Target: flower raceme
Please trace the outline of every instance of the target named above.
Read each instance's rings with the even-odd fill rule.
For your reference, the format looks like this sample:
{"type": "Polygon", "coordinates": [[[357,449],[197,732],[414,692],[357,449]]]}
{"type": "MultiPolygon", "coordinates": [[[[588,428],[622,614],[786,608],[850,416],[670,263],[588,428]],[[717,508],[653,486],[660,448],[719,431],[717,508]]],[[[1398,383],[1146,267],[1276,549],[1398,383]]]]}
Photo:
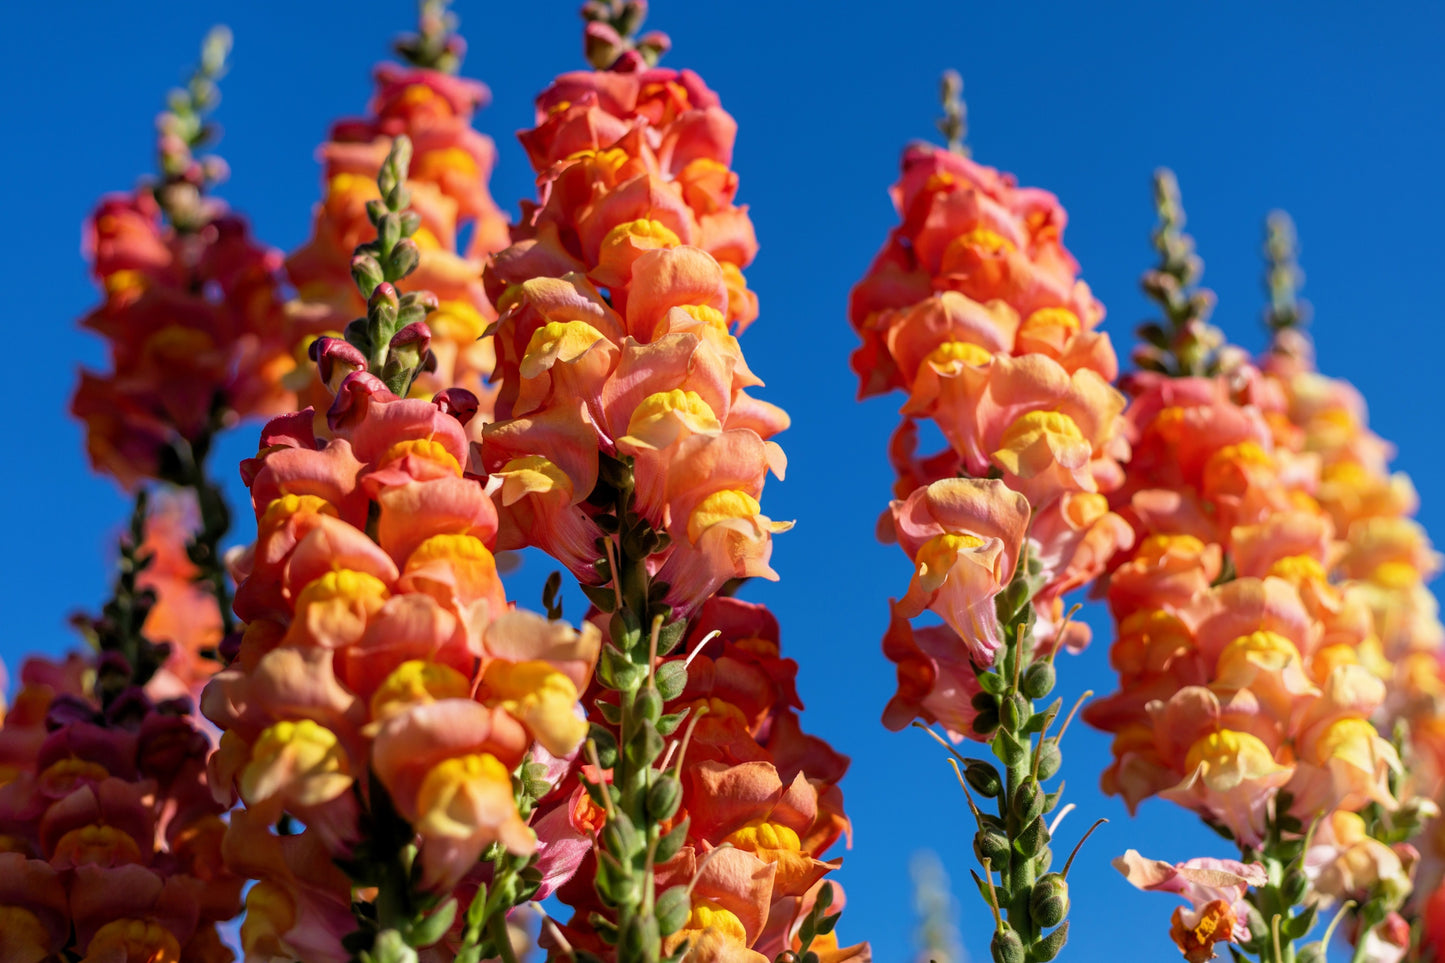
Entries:
{"type": "Polygon", "coordinates": [[[435,369],[419,376],[414,393],[421,398],[450,387],[462,387],[480,398],[489,410],[484,383],[494,364],[491,339],[483,335],[496,316],[480,282],[483,260],[507,245],[506,221],[485,187],[497,153],[491,140],[471,127],[472,114],[489,99],[485,85],[428,67],[384,64],[375,69],[376,88],[367,117],[338,121],[320,151],[325,195],[316,208],[311,239],[287,258],[286,270],[299,295],[287,308],[293,324],[292,342],[300,360],[288,383],[311,386],[305,399],[324,409],[329,399],[320,386],[312,383],[311,368],[303,358],[311,340],[322,333],[338,336],[348,321],[367,310],[351,279],[354,249],[375,236],[366,205],[380,199],[376,175],[398,135],[410,137],[415,153],[405,182],[421,227],[411,238],[420,261],[410,283],[437,295],[438,307],[428,318],[435,369]]]}
{"type": "MultiPolygon", "coordinates": [[[[658,864],[659,887],[691,883],[686,923],[663,944],[666,951],[691,940],[693,959],[766,961],[798,946],[797,926],[817,897],[825,875],[840,864],[820,858],[849,828],[838,786],[849,760],[799,727],[800,700],[793,682],[798,664],[780,655],[778,622],[764,607],[727,598],[712,598],[693,618],[682,649],[693,654],[671,657],[662,665],[688,663],[687,685],[666,707],[671,712],[690,710],[692,723],[669,739],[665,756],[680,778],[681,800],[666,826],[680,831],[672,855],[658,864]]],[[[568,838],[581,842],[606,826],[607,814],[582,787],[569,790],[564,782],[544,804],[538,832],[565,847],[568,838]]],[[[572,923],[561,929],[573,946],[603,953],[606,949],[587,928],[589,913],[603,909],[593,888],[594,860],[589,854],[573,881],[563,885],[558,895],[575,910],[572,923]]],[[[819,935],[810,948],[833,963],[859,956],[863,947],[838,948],[834,934],[819,935]]],[[[594,709],[595,722],[606,718],[594,709]]]]}
{"type": "Polygon", "coordinates": [[[289,356],[278,281],[279,254],[254,242],[244,221],[213,201],[206,206],[206,221],[184,232],[166,221],[150,190],[104,199],[87,226],[86,247],[105,300],[81,322],[108,341],[111,368],[103,374],[83,371],[70,409],[86,426],[86,446],[93,466],[130,489],[147,480],[173,477],[184,468],[177,460],[178,446],[200,445],[226,419],[280,413],[293,402],[278,380],[289,356]]]}
{"type": "MultiPolygon", "coordinates": [[[[1404,840],[1433,808],[1442,783],[1432,724],[1439,716],[1439,619],[1421,584],[1439,565],[1420,529],[1408,518],[1416,506],[1407,478],[1388,474],[1388,446],[1366,429],[1363,401],[1351,387],[1314,372],[1307,340],[1297,332],[1277,328],[1273,347],[1253,365],[1238,351],[1225,362],[1179,367],[1204,373],[1169,378],[1164,364],[1126,379],[1131,460],[1126,482],[1110,496],[1113,507],[1135,531],[1136,547],[1115,562],[1106,593],[1119,633],[1110,655],[1121,689],[1085,710],[1085,720],[1114,734],[1114,761],[1102,784],[1132,807],[1156,793],[1190,809],[1268,863],[1271,879],[1248,899],[1267,920],[1275,912],[1294,930],[1291,906],[1354,902],[1366,924],[1350,937],[1361,949],[1397,959],[1402,908],[1419,854],[1404,840]],[[1384,736],[1405,719],[1410,737],[1399,747],[1384,736]]],[[[1174,936],[1187,958],[1209,958],[1211,943],[1231,940],[1260,945],[1260,934],[1176,921],[1174,936]]],[[[1167,212],[1163,238],[1181,241],[1178,214],[1167,212]]]]}
{"type": "MultiPolygon", "coordinates": [[[[962,690],[930,694],[929,685],[964,686],[959,668],[992,666],[1002,645],[993,600],[1012,577],[1026,540],[1034,573],[1038,634],[1046,644],[1083,645],[1087,631],[1062,620],[1062,594],[1090,582],[1131,534],[1100,494],[1118,486],[1128,447],[1122,432],[1123,397],[1110,386],[1118,365],[1108,337],[1096,329],[1103,314],[1062,243],[1065,214],[1051,194],[1016,186],[1011,177],[943,149],[916,144],[903,155],[903,175],[892,194],[902,220],[852,295],[849,318],[864,343],[852,355],[863,398],[898,389],[908,395],[890,453],[899,475],[894,505],[880,522],[880,536],[899,543],[915,564],[915,577],[895,613],[884,650],[899,666],[899,691],[885,716],[891,728],[908,723],[910,706],[928,721],[944,719],[942,704],[962,690]],[[927,607],[941,615],[956,637],[952,654],[939,631],[905,626],[927,607]],[[941,453],[917,454],[918,423],[934,422],[949,445],[941,453]]],[[[970,733],[971,711],[952,710],[948,728],[957,738],[970,733]]]]}
{"type": "Polygon", "coordinates": [[[231,958],[216,927],[240,912],[243,881],[223,863],[224,809],[209,793],[205,760],[209,742],[193,723],[187,698],[157,702],[132,687],[103,709],[92,696],[97,672],[114,670],[91,657],[71,656],[61,664],[33,658],[21,669],[21,690],[0,727],[0,954],[6,960],[84,959],[88,961],[137,959],[220,963],[231,958]]]}
{"type": "Polygon", "coordinates": [[[1288,788],[1298,814],[1356,809],[1372,801],[1391,809],[1397,802],[1386,783],[1400,762],[1370,720],[1385,702],[1386,687],[1372,670],[1378,637],[1368,610],[1352,600],[1355,588],[1328,580],[1337,545],[1333,520],[1312,494],[1319,474],[1317,459],[1282,444],[1271,422],[1287,424],[1276,384],[1246,370],[1247,397],[1236,399],[1223,381],[1136,376],[1131,420],[1137,436],[1129,483],[1119,494],[1121,509],[1136,527],[1140,545],[1112,574],[1107,595],[1121,632],[1111,656],[1123,683],[1120,692],[1086,709],[1086,719],[1116,734],[1115,763],[1105,775],[1105,786],[1133,804],[1160,792],[1223,824],[1246,845],[1259,843],[1267,801],[1279,787],[1288,788]]]}
{"type": "Polygon", "coordinates": [[[666,45],[657,34],[632,41],[644,4],[588,4],[588,52],[598,70],[561,75],[538,99],[537,126],[521,135],[541,189],[486,272],[487,291],[497,306],[496,421],[484,430],[480,455],[499,514],[499,548],[540,547],[564,564],[586,590],[609,640],[588,699],[595,753],[581,770],[583,786],[545,801],[544,880],[565,878],[549,865],[582,853],[583,867],[558,893],[576,914],[554,937],[609,960],[770,959],[789,950],[844,957],[858,951],[837,951],[822,855],[846,826],[835,786],[847,762],[797,728],[791,664],[778,656],[776,623],[763,609],[713,597],[727,583],[752,577],[777,578],[769,563],[772,535],[790,527],[766,517],[761,502],[765,476],[786,471],[783,450],[771,439],[788,425],[787,414],[749,394],[763,383],[746,363],[737,337],[758,316],[757,301],[741,275],[758,246],[730,165],[736,126],[695,73],[646,67],[645,60],[666,45]]]}
{"type": "Polygon", "coordinates": [[[1062,243],[1065,214],[1052,194],[1016,186],[1012,177],[969,160],[963,151],[956,84],[945,82],[949,150],[919,144],[907,148],[893,198],[901,220],[850,297],[849,318],[862,343],[851,358],[862,399],[896,390],[906,394],[889,453],[898,475],[893,501],[878,523],[879,540],[896,542],[912,561],[913,576],[904,597],[893,602],[883,652],[897,667],[897,690],[882,715],[888,728],[939,723],[953,743],[969,737],[988,742],[1002,769],[958,755],[960,774],[998,813],[985,816],[970,797],[983,876],[974,875],[996,921],[991,947],[994,960],[1055,959],[1068,939],[1067,880],[1050,870],[1052,829],[1045,821],[1061,796],[1042,787],[1060,771],[1058,736],[1046,736],[1059,707],[1037,713],[1033,703],[1053,690],[1057,649],[1083,647],[1089,636],[1063,614],[1063,595],[1094,580],[1133,532],[1109,508],[1106,494],[1122,482],[1124,397],[1111,386],[1118,367],[1109,338],[1096,329],[1103,314],[1062,243]],[[920,426],[931,422],[947,444],[942,451],[919,455],[920,426]],[[927,611],[943,624],[914,626],[927,611]]]}
{"type": "Polygon", "coordinates": [[[541,198],[513,229],[513,243],[487,266],[486,285],[501,314],[496,329],[497,422],[486,427],[481,457],[492,478],[501,522],[500,547],[540,546],[586,584],[599,583],[596,511],[587,501],[599,479],[599,458],[630,459],[637,513],[670,541],[656,552],[655,577],[669,586],[665,603],[685,615],[731,578],[777,577],[768,564],[772,534],[789,526],[764,516],[759,501],[767,473],[783,476],[786,458],[771,437],[789,425],[786,414],[745,391],[762,383],[746,364],[736,337],[758,314],[741,274],[757,248],[746,210],[732,203],[738,180],[729,165],[736,126],[696,75],[688,71],[615,69],[562,75],[538,100],[538,126],[520,135],[541,183],[541,198]]]}
{"type": "Polygon", "coordinates": [[[256,923],[242,935],[249,952],[280,952],[316,960],[346,960],[339,938],[354,928],[352,882],[341,871],[320,869],[307,861],[344,859],[367,840],[379,812],[390,805],[419,838],[419,886],[427,893],[448,894],[479,869],[478,856],[494,842],[521,856],[533,852],[537,838],[516,809],[512,774],[530,752],[572,754],[587,731],[575,708],[597,657],[599,636],[592,626],[579,631],[508,606],[492,553],[497,517],[480,481],[464,476],[468,444],[457,391],[432,401],[396,398],[365,370],[342,378],[319,437],[309,409],[271,422],[256,457],[242,465],[257,517],[258,539],[240,560],[236,610],[248,626],[232,662],[207,687],[203,707],[224,734],[211,764],[219,792],[242,801],[228,834],[228,848],[258,883],[247,899],[256,923]],[[277,836],[270,829],[286,813],[305,824],[299,836],[277,836]]]}

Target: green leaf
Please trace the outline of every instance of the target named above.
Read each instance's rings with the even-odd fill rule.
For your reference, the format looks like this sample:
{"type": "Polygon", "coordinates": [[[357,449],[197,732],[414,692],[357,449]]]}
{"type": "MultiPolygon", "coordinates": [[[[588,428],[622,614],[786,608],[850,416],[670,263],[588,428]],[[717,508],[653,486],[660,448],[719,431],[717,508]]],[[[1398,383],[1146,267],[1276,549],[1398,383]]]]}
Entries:
{"type": "Polygon", "coordinates": [[[655,864],[663,864],[675,856],[685,842],[690,821],[690,818],[684,818],[667,833],[659,838],[654,855],[655,864]]]}
{"type": "Polygon", "coordinates": [[[678,712],[665,715],[659,718],[656,727],[659,734],[663,736],[671,736],[691,712],[691,706],[678,712]]]}
{"type": "Polygon", "coordinates": [[[412,927],[408,936],[408,942],[414,947],[419,949],[428,947],[436,943],[444,937],[450,929],[456,917],[458,908],[455,898],[450,898],[433,913],[412,927]]]}
{"type": "Polygon", "coordinates": [[[654,683],[665,702],[674,700],[680,696],[685,689],[687,680],[687,668],[683,660],[679,659],[663,663],[656,668],[654,679],[654,683]]]}
{"type": "Polygon", "coordinates": [[[657,918],[659,931],[662,936],[668,936],[681,930],[687,923],[691,910],[691,901],[686,885],[678,885],[669,888],[656,896],[654,911],[657,918]]]}
{"type": "Polygon", "coordinates": [[[1007,690],[1007,685],[1004,679],[996,672],[989,671],[978,673],[977,678],[984,692],[996,696],[1000,696],[1007,690]]]}
{"type": "Polygon", "coordinates": [[[1050,933],[1034,943],[1031,949],[1031,959],[1043,963],[1047,963],[1055,958],[1067,942],[1069,926],[1069,921],[1065,921],[1050,933]]]}
{"type": "Polygon", "coordinates": [[[605,769],[610,769],[615,765],[618,754],[618,748],[616,739],[612,732],[593,722],[589,727],[589,737],[594,743],[596,747],[599,765],[605,769]]]}
{"type": "Polygon", "coordinates": [[[609,725],[618,726],[621,722],[622,714],[620,706],[616,703],[598,699],[594,704],[600,714],[609,725]]]}

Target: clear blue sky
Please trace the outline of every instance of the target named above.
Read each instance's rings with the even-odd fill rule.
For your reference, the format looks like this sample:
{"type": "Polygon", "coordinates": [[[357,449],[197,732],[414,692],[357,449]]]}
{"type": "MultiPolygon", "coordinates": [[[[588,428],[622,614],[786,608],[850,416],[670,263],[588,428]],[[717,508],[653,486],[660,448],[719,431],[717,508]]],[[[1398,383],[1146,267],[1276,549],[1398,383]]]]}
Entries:
{"type": "MultiPolygon", "coordinates": [[[[748,590],[779,613],[786,652],[800,660],[806,726],[854,757],[845,792],[857,839],[840,876],[851,897],[842,936],[872,939],[879,961],[908,961],[913,923],[906,862],[916,848],[936,848],[954,878],[967,950],[987,960],[987,916],[968,883],[971,829],[963,801],[938,750],[918,734],[889,734],[877,722],[894,674],[878,650],[889,595],[906,587],[907,560],[872,541],[873,523],[892,482],[883,451],[898,399],[855,404],[844,299],[895,220],[885,192],[905,141],[931,136],[938,71],[952,65],[964,73],[974,156],[1058,193],[1071,214],[1066,239],[1103,302],[1122,355],[1146,309],[1135,278],[1150,261],[1150,171],[1162,163],[1176,168],[1223,324],[1238,342],[1258,346],[1261,219],[1272,206],[1291,210],[1299,225],[1322,369],[1352,378],[1370,399],[1374,428],[1395,442],[1423,497],[1422,521],[1439,532],[1445,519],[1439,410],[1445,181],[1440,175],[1445,107],[1445,12],[1425,4],[1187,4],[914,2],[885,4],[656,0],[652,25],[673,35],[672,65],[698,69],[741,124],[735,165],[763,247],[749,280],[762,299],[762,317],[743,339],[751,366],[769,383],[762,396],[791,411],[788,482],[768,486],[766,512],[799,524],[778,540],[774,562],[784,581],[748,590]]],[[[151,120],[212,22],[230,23],[237,45],[219,116],[234,177],[221,191],[271,244],[290,250],[305,238],[320,184],[313,153],[332,119],[363,110],[371,66],[414,15],[408,0],[93,3],[20,3],[7,11],[0,70],[8,95],[0,180],[4,185],[13,425],[0,495],[9,508],[0,596],[3,659],[71,644],[64,617],[104,598],[112,543],[127,504],[110,483],[88,475],[78,428],[64,415],[77,361],[98,362],[100,342],[75,330],[75,320],[96,300],[79,253],[80,223],[101,192],[126,188],[152,164],[151,120]]],[[[1130,959],[1178,959],[1166,935],[1171,898],[1135,894],[1107,865],[1128,846],[1171,860],[1220,852],[1217,838],[1165,803],[1147,803],[1136,821],[1094,788],[1108,752],[1104,738],[1078,725],[1065,742],[1069,798],[1079,806],[1059,833],[1063,848],[1097,815],[1110,817],[1074,869],[1072,960],[1111,959],[1122,942],[1130,959]]],[[[502,150],[492,191],[509,211],[534,188],[513,132],[530,124],[530,101],[554,73],[583,65],[574,2],[460,3],[463,29],[472,47],[464,72],[491,85],[495,102],[478,120],[502,150]]],[[[1063,694],[1110,687],[1105,632],[1095,615],[1097,646],[1060,667],[1063,694]]],[[[244,430],[220,452],[223,463],[254,451],[254,430],[244,430]]],[[[528,566],[515,595],[532,606],[543,567],[528,566]]]]}

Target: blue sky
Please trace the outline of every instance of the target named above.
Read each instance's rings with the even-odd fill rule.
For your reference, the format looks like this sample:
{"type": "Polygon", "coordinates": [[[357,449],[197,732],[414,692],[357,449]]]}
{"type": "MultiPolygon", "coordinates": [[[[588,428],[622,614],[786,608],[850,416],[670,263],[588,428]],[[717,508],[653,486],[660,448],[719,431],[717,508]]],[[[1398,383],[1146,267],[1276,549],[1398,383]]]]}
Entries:
{"type": "MultiPolygon", "coordinates": [[[[895,219],[885,192],[907,140],[932,137],[938,72],[951,65],[964,73],[974,156],[1058,193],[1071,214],[1066,240],[1110,314],[1106,325],[1125,354],[1133,326],[1148,313],[1135,279],[1150,262],[1150,171],[1174,166],[1220,308],[1215,317],[1240,344],[1259,346],[1261,222],[1269,208],[1287,208],[1299,223],[1321,368],[1351,378],[1369,398],[1374,428],[1399,446],[1398,466],[1414,475],[1427,528],[1445,522],[1439,406],[1441,348],[1439,266],[1445,258],[1445,180],[1439,176],[1445,94],[1445,13],[1424,4],[1189,4],[913,2],[881,5],[657,0],[651,25],[673,35],[672,65],[698,69],[741,124],[735,164],[763,249],[749,276],[763,313],[743,341],[751,365],[769,384],[761,395],[791,411],[788,482],[767,489],[767,514],[799,521],[773,556],[783,582],[748,589],[781,616],[785,651],[800,660],[806,726],[855,758],[845,791],[857,838],[840,876],[850,896],[843,937],[873,940],[877,959],[900,963],[911,957],[910,853],[931,846],[953,875],[965,945],[975,959],[987,959],[987,914],[967,884],[971,833],[966,808],[938,749],[918,734],[889,734],[876,722],[894,677],[878,649],[889,597],[907,586],[907,561],[871,537],[892,478],[883,453],[898,399],[855,404],[845,299],[895,219]]],[[[102,346],[74,325],[96,298],[79,253],[80,224],[101,192],[126,188],[152,165],[151,120],[213,22],[232,26],[237,45],[219,116],[233,179],[221,191],[269,243],[289,250],[305,239],[320,183],[313,153],[332,119],[364,109],[371,66],[413,17],[407,0],[115,4],[98,0],[7,9],[0,70],[8,97],[0,174],[9,233],[4,260],[17,350],[11,376],[17,419],[0,488],[8,519],[0,594],[6,625],[0,658],[70,645],[65,616],[104,599],[112,544],[127,503],[112,485],[87,473],[79,429],[64,415],[77,361],[99,362],[102,346]]],[[[1074,866],[1072,960],[1111,959],[1122,941],[1137,959],[1177,959],[1166,935],[1171,898],[1133,893],[1107,864],[1128,846],[1168,859],[1221,853],[1217,839],[1167,803],[1147,803],[1136,820],[1095,788],[1108,751],[1103,737],[1076,725],[1065,742],[1068,798],[1079,806],[1060,831],[1062,849],[1098,815],[1110,818],[1074,866]]],[[[513,132],[531,124],[530,101],[555,72],[581,67],[580,24],[572,0],[503,4],[460,1],[470,52],[464,72],[491,85],[495,102],[477,121],[502,150],[492,192],[509,211],[534,188],[513,132]]],[[[1105,630],[1095,611],[1096,647],[1061,666],[1061,693],[1109,689],[1105,630]]],[[[255,449],[250,427],[224,445],[216,462],[237,492],[233,461],[255,449]]],[[[545,568],[529,565],[514,594],[532,606],[545,568]]]]}

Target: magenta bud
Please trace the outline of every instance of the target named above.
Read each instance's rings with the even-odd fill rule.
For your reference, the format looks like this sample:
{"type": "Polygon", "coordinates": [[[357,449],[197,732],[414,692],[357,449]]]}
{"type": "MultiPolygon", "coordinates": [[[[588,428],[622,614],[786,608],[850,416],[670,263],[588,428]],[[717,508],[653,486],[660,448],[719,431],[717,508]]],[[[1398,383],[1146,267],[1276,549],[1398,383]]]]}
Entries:
{"type": "Polygon", "coordinates": [[[397,397],[380,378],[364,370],[356,370],[345,376],[338,386],[334,400],[327,412],[328,426],[334,431],[340,430],[344,425],[353,424],[364,418],[373,398],[379,401],[396,401],[397,397]]]}
{"type": "Polygon", "coordinates": [[[374,290],[368,301],[368,306],[373,309],[383,304],[389,305],[395,311],[399,306],[399,298],[396,290],[391,283],[383,281],[374,290]]]}
{"type": "Polygon", "coordinates": [[[669,35],[661,31],[649,31],[637,40],[637,47],[641,50],[652,53],[654,62],[671,49],[671,41],[669,35]]]}
{"type": "Polygon", "coordinates": [[[327,336],[322,336],[313,341],[308,350],[309,357],[317,364],[321,379],[333,392],[337,391],[341,380],[354,371],[367,369],[367,360],[360,350],[343,339],[327,336]]]}
{"type": "Polygon", "coordinates": [[[479,400],[473,393],[466,389],[458,387],[452,387],[439,392],[433,397],[433,402],[441,412],[452,415],[464,426],[475,416],[479,409],[479,400]]]}
{"type": "Polygon", "coordinates": [[[390,351],[395,352],[406,350],[414,350],[419,356],[427,351],[432,335],[426,321],[417,321],[406,325],[402,328],[390,339],[389,346],[390,351]]]}
{"type": "Polygon", "coordinates": [[[608,69],[622,55],[627,48],[620,34],[609,24],[599,19],[587,23],[584,29],[584,54],[589,64],[598,69],[608,69]]]}

